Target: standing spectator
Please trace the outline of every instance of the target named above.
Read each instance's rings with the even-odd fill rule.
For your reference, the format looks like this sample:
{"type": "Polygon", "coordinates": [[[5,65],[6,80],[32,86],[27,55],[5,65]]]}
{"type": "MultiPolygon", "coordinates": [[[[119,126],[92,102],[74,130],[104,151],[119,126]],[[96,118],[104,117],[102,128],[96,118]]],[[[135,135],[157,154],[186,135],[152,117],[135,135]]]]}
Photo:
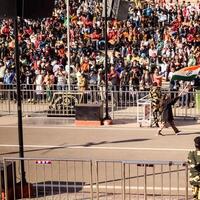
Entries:
{"type": "Polygon", "coordinates": [[[98,100],[97,99],[97,74],[96,70],[92,70],[89,75],[89,83],[92,97],[92,101],[98,100]]]}
{"type": "Polygon", "coordinates": [[[151,88],[152,84],[152,75],[151,77],[150,73],[148,69],[145,69],[143,72],[141,79],[141,86],[144,91],[147,91],[151,88]]]}
{"type": "Polygon", "coordinates": [[[82,72],[80,77],[79,84],[79,91],[83,92],[82,93],[82,101],[83,103],[87,103],[87,94],[85,92],[88,88],[88,82],[86,74],[83,72],[82,72]]]}
{"type": "MultiPolygon", "coordinates": [[[[13,69],[9,68],[8,67],[5,71],[4,79],[5,89],[9,89],[7,90],[13,89],[13,84],[15,76],[15,73],[13,69]]],[[[6,97],[11,99],[11,100],[15,99],[15,95],[16,96],[14,92],[12,91],[10,91],[10,96],[6,96],[6,97]]]]}
{"type": "Polygon", "coordinates": [[[79,82],[78,80],[79,84],[79,91],[86,91],[88,88],[88,83],[86,74],[83,72],[81,72],[81,76],[79,78],[79,82]]]}
{"type": "Polygon", "coordinates": [[[114,93],[114,98],[116,102],[119,102],[119,89],[120,81],[119,76],[117,72],[113,66],[111,66],[110,71],[108,74],[108,80],[109,80],[111,84],[112,90],[114,93]]]}
{"type": "Polygon", "coordinates": [[[66,73],[61,66],[60,66],[55,73],[55,76],[57,80],[57,90],[60,91],[65,90],[66,84],[66,73]]]}
{"type": "Polygon", "coordinates": [[[44,90],[43,83],[44,77],[40,68],[39,70],[38,68],[35,80],[36,90],[36,101],[38,102],[42,100],[42,95],[44,94],[44,90]]]}
{"type": "Polygon", "coordinates": [[[45,77],[44,78],[43,84],[45,85],[46,93],[47,97],[47,101],[50,102],[53,96],[53,91],[52,93],[54,81],[54,75],[48,71],[47,72],[47,73],[45,77]]]}
{"type": "Polygon", "coordinates": [[[133,67],[130,73],[130,78],[129,82],[130,88],[132,95],[133,100],[133,104],[136,105],[137,101],[137,91],[139,91],[140,87],[140,79],[138,69],[137,67],[133,67]]]}
{"type": "Polygon", "coordinates": [[[100,97],[102,101],[105,101],[105,78],[103,70],[101,68],[98,70],[97,79],[97,85],[99,89],[100,93],[100,97]]]}
{"type": "Polygon", "coordinates": [[[13,69],[7,68],[5,71],[4,80],[4,84],[5,84],[7,89],[12,89],[12,86],[15,75],[15,73],[13,69]]]}
{"type": "Polygon", "coordinates": [[[130,75],[127,69],[126,69],[122,71],[120,75],[120,86],[122,93],[122,101],[125,102],[128,98],[129,97],[128,93],[130,90],[129,85],[130,75]]]}
{"type": "Polygon", "coordinates": [[[194,138],[194,145],[196,149],[192,151],[189,152],[188,157],[188,161],[189,165],[190,173],[189,172],[190,177],[189,179],[190,183],[192,186],[193,199],[198,200],[200,200],[200,138],[199,136],[194,138]]]}
{"type": "MultiPolygon", "coordinates": [[[[0,90],[3,89],[4,78],[5,74],[6,67],[2,61],[0,61],[0,90]]],[[[0,93],[0,99],[4,98],[3,97],[3,93],[0,93]]]]}
{"type": "Polygon", "coordinates": [[[159,70],[157,67],[154,71],[153,76],[153,84],[155,81],[160,88],[162,85],[162,80],[163,76],[159,74],[159,70]]]}
{"type": "Polygon", "coordinates": [[[34,102],[34,90],[35,92],[34,84],[36,76],[35,71],[33,67],[30,67],[29,69],[28,65],[25,69],[24,75],[25,77],[25,84],[27,91],[26,97],[28,98],[28,102],[34,102]]]}
{"type": "Polygon", "coordinates": [[[173,67],[171,67],[170,70],[168,77],[170,81],[170,85],[169,85],[171,93],[171,95],[172,99],[176,97],[178,93],[180,86],[179,81],[177,80],[172,80],[172,77],[175,71],[175,68],[173,67]]]}

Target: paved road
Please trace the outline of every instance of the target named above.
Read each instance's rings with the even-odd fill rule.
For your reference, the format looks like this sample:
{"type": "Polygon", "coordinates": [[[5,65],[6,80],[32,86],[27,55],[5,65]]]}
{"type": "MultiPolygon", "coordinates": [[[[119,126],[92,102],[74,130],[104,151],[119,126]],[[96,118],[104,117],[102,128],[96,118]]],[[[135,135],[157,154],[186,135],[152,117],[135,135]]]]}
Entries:
{"type": "MultiPolygon", "coordinates": [[[[157,128],[138,128],[133,124],[117,124],[107,127],[103,126],[99,128],[83,127],[75,127],[71,122],[67,125],[57,121],[55,124],[46,122],[42,124],[42,119],[28,119],[30,118],[24,120],[24,137],[25,157],[40,157],[73,158],[90,159],[97,160],[95,159],[134,160],[185,160],[187,156],[188,151],[193,148],[193,140],[200,132],[200,126],[191,122],[178,122],[180,129],[184,131],[184,135],[175,136],[170,128],[165,130],[166,136],[155,136],[157,128]]],[[[18,140],[17,127],[15,122],[9,124],[7,121],[0,124],[0,149],[1,157],[10,156],[18,156],[18,140]]]]}
{"type": "MultiPolygon", "coordinates": [[[[187,157],[188,151],[193,148],[193,140],[200,132],[200,126],[192,121],[178,121],[179,128],[185,134],[177,136],[172,134],[172,130],[169,128],[165,130],[166,136],[156,136],[157,128],[138,128],[136,124],[131,121],[121,120],[116,120],[112,126],[103,126],[98,128],[84,127],[75,127],[72,119],[24,118],[23,123],[25,158],[45,158],[68,159],[117,160],[144,160],[173,161],[177,160],[184,161],[187,157]]],[[[85,195],[90,188],[90,168],[88,163],[84,164],[80,163],[75,167],[73,161],[68,163],[64,162],[61,163],[53,161],[51,165],[37,165],[35,161],[29,161],[25,163],[27,177],[29,182],[36,184],[36,188],[44,188],[44,181],[47,188],[51,180],[50,188],[52,188],[52,182],[55,187],[63,186],[66,191],[66,184],[76,183],[77,184],[84,184],[79,192],[72,194],[85,195]]],[[[185,194],[185,172],[183,166],[171,168],[168,164],[163,169],[159,166],[151,167],[147,169],[147,177],[148,181],[147,188],[149,194],[159,194],[170,195],[185,194]],[[164,186],[160,183],[163,178],[164,186]],[[154,186],[154,176],[156,183],[154,186]]],[[[18,157],[18,142],[17,121],[17,117],[0,117],[0,158],[7,157],[18,157]]],[[[122,177],[120,165],[110,163],[106,166],[103,162],[99,167],[99,185],[102,193],[116,191],[120,193],[122,189],[121,181],[122,177]]],[[[137,167],[131,166],[131,171],[126,170],[126,176],[131,178],[126,178],[126,184],[127,190],[131,190],[131,193],[143,194],[144,190],[144,167],[137,167]]],[[[94,177],[94,190],[96,186],[94,177]]],[[[68,195],[65,190],[63,195],[68,195]]],[[[122,199],[120,197],[113,199],[122,199]]],[[[41,195],[44,194],[42,189],[41,195]]]]}

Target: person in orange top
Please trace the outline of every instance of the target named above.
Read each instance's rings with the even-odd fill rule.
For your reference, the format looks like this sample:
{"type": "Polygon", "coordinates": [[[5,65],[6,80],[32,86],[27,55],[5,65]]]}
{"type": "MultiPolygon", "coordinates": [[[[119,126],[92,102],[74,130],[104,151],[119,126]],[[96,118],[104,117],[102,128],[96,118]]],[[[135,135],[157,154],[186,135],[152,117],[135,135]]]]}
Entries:
{"type": "Polygon", "coordinates": [[[162,78],[163,76],[159,74],[159,70],[160,69],[156,68],[153,74],[153,83],[157,83],[157,84],[160,88],[162,85],[162,78]]]}
{"type": "Polygon", "coordinates": [[[88,72],[89,70],[89,62],[88,58],[85,58],[81,64],[81,71],[84,72],[88,72]]]}
{"type": "Polygon", "coordinates": [[[63,45],[61,45],[60,47],[59,45],[58,53],[59,57],[64,58],[65,54],[65,50],[63,45]]]}

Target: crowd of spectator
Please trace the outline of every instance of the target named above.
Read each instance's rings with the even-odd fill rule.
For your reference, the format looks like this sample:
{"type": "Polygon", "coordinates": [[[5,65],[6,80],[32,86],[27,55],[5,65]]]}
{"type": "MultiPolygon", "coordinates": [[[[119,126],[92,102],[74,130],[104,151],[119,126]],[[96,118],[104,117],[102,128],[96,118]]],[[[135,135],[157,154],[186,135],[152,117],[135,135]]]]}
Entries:
{"type": "MultiPolygon", "coordinates": [[[[200,6],[199,2],[192,3],[183,1],[179,2],[161,2],[147,1],[141,5],[131,2],[129,9],[127,20],[119,21],[115,19],[109,19],[107,32],[108,40],[108,74],[109,86],[114,90],[128,91],[131,89],[135,91],[142,90],[148,90],[155,81],[161,87],[163,80],[169,81],[170,89],[176,91],[182,83],[175,81],[171,81],[173,72],[187,66],[197,65],[200,64],[200,6]]],[[[19,49],[20,55],[21,83],[28,87],[32,84],[36,84],[36,90],[41,93],[44,88],[49,92],[55,84],[57,90],[65,90],[69,89],[66,85],[70,80],[70,85],[76,85],[79,90],[86,90],[89,84],[95,89],[105,87],[105,55],[104,53],[105,45],[104,18],[102,18],[103,4],[100,0],[70,0],[70,25],[67,24],[67,14],[65,0],[56,0],[53,17],[37,20],[21,19],[19,23],[19,49]],[[70,30],[70,67],[68,63],[67,31],[68,26],[70,30]]],[[[15,67],[14,60],[14,40],[13,21],[9,19],[0,20],[0,83],[9,86],[16,83],[15,67]]]]}

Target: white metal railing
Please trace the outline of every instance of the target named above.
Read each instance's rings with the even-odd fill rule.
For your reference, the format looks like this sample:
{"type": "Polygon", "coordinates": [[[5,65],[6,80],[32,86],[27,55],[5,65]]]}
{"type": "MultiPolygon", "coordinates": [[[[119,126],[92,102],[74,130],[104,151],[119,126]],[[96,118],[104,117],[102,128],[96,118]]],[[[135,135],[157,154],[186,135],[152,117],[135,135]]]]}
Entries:
{"type": "MultiPolygon", "coordinates": [[[[67,116],[75,116],[74,107],[77,103],[94,103],[105,102],[105,89],[99,90],[90,90],[84,91],[72,90],[68,91],[46,90],[46,89],[39,93],[37,90],[29,89],[23,89],[21,92],[22,108],[23,114],[35,115],[39,114],[43,114],[45,116],[53,115],[60,116],[66,115],[67,116]]],[[[118,90],[120,91],[109,91],[108,93],[109,111],[112,118],[123,118],[136,119],[139,112],[142,108],[140,104],[143,98],[148,95],[149,91],[124,91],[118,90]],[[137,107],[137,102],[139,103],[137,107]]],[[[194,119],[199,118],[200,114],[200,95],[199,90],[195,92],[190,92],[181,96],[179,101],[175,105],[173,108],[174,110],[174,116],[179,117],[186,118],[190,118],[194,119]]],[[[17,96],[16,89],[0,89],[0,113],[9,114],[17,114],[16,94],[17,96]]],[[[178,94],[175,92],[171,92],[172,96],[176,96],[178,94]]]]}
{"type": "Polygon", "coordinates": [[[191,196],[191,188],[188,182],[188,165],[183,161],[117,161],[99,160],[95,161],[89,160],[79,160],[36,158],[26,158],[22,159],[18,158],[4,158],[3,162],[4,170],[4,186],[2,189],[6,196],[6,199],[33,199],[37,198],[54,199],[87,199],[96,200],[111,199],[115,200],[138,199],[145,199],[149,198],[154,200],[161,199],[183,199],[188,200],[191,196]],[[22,184],[20,164],[22,160],[24,161],[26,180],[27,184],[22,184]]]}

